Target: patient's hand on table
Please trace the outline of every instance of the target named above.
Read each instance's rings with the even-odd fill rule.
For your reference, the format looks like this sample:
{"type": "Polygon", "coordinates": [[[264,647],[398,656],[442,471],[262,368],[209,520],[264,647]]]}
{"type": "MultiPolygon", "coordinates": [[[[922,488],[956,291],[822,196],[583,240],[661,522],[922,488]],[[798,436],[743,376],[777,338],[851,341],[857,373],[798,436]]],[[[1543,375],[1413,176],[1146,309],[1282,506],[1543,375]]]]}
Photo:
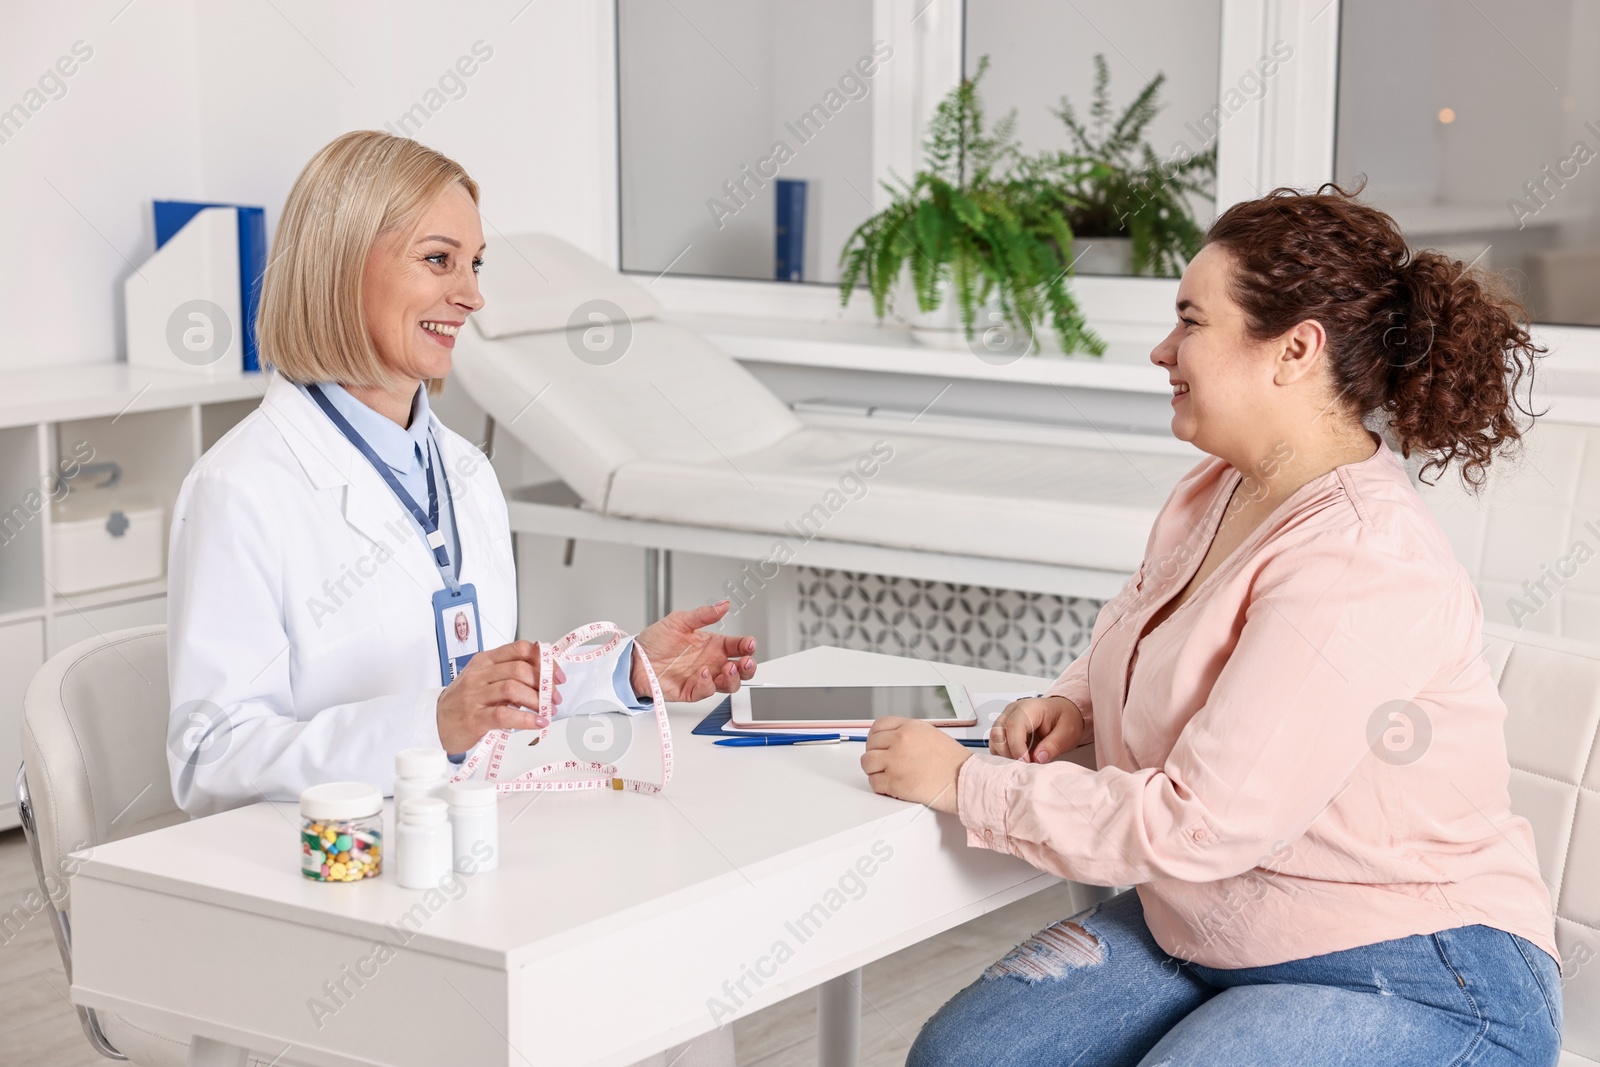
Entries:
{"type": "MultiPolygon", "coordinates": [[[[739,689],[741,681],[750,679],[756,671],[754,636],[732,636],[703,632],[703,628],[715,624],[727,614],[729,602],[725,601],[687,611],[674,611],[636,635],[636,648],[648,657],[668,701],[692,701],[704,698],[715,692],[732,693],[739,689]]],[[[632,669],[631,680],[634,691],[640,698],[649,699],[651,691],[642,663],[636,658],[632,669]]]]}
{"type": "Polygon", "coordinates": [[[866,749],[860,761],[872,787],[878,793],[925,805],[941,812],[957,814],[957,779],[960,768],[973,752],[928,722],[893,716],[874,719],[866,741],[866,749]]]}
{"type": "Polygon", "coordinates": [[[1021,698],[1007,705],[990,730],[989,747],[992,753],[1025,762],[1045,763],[1075,748],[1080,744],[1085,727],[1084,719],[1077,705],[1065,697],[1021,698]]]}

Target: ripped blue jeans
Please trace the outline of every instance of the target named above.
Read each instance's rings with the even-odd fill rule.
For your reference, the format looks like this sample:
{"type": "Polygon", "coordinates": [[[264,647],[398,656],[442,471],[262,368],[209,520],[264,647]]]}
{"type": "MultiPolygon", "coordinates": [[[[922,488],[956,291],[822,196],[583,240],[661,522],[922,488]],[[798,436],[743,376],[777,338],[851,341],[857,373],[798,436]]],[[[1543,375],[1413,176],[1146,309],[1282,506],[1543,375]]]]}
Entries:
{"type": "Polygon", "coordinates": [[[906,1067],[962,1067],[1001,1064],[1011,1067],[1242,1067],[1265,1065],[1394,1067],[1555,1065],[1560,1054],[1561,1002],[1559,965],[1547,953],[1520,937],[1482,925],[1413,936],[1266,967],[1227,970],[1180,962],[1159,949],[1145,923],[1138,894],[1131,890],[1025,941],[939,1010],[915,1039],[906,1067]]]}

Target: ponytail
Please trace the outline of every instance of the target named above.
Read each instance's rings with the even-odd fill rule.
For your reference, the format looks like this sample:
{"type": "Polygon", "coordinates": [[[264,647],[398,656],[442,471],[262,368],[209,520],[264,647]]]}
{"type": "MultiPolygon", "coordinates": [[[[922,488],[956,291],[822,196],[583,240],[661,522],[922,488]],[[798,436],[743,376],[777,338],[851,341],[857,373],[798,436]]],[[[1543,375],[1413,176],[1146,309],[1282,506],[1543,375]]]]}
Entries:
{"type": "Polygon", "coordinates": [[[1502,278],[1435,251],[1417,251],[1401,268],[1404,332],[1386,331],[1384,349],[1389,372],[1382,409],[1388,414],[1390,431],[1407,457],[1415,450],[1431,457],[1420,473],[1426,482],[1429,471],[1443,472],[1452,461],[1459,461],[1462,479],[1475,489],[1482,487],[1493,454],[1520,441],[1522,430],[1515,417],[1517,410],[1530,415],[1517,401],[1517,388],[1526,374],[1531,382],[1536,358],[1546,350],[1532,342],[1526,323],[1526,312],[1502,278]]]}
{"type": "Polygon", "coordinates": [[[1265,197],[1232,206],[1213,223],[1205,243],[1224,246],[1235,266],[1229,292],[1244,311],[1251,335],[1261,339],[1278,336],[1302,321],[1314,319],[1323,326],[1334,387],[1342,404],[1360,419],[1382,412],[1389,435],[1404,456],[1426,454],[1420,477],[1458,463],[1463,484],[1476,491],[1482,487],[1491,458],[1519,446],[1523,430],[1516,415],[1533,415],[1516,397],[1525,375],[1531,388],[1536,358],[1546,351],[1531,341],[1524,308],[1501,278],[1433,250],[1411,252],[1393,219],[1330,182],[1313,195],[1280,188],[1265,197]]]}

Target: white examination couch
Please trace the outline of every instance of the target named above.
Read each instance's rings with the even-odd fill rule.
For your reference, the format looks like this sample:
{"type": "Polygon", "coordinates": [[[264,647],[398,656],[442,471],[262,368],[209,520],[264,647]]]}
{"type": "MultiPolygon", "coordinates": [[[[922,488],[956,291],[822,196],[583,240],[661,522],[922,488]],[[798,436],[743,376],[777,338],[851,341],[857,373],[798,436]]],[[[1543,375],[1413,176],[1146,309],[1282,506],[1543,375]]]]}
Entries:
{"type": "Polygon", "coordinates": [[[677,549],[749,560],[796,561],[802,565],[1108,599],[1138,566],[1153,519],[1176,481],[1199,460],[1192,446],[1170,439],[1084,430],[1053,432],[1051,443],[1029,440],[1027,430],[993,428],[1000,440],[932,419],[907,421],[841,417],[802,419],[743,367],[691,330],[659,319],[660,307],[642,286],[552,236],[523,233],[503,239],[482,282],[487,303],[456,343],[454,377],[493,420],[493,433],[514,435],[562,480],[509,492],[512,530],[640,546],[647,552],[647,605],[651,615],[668,608],[662,552],[677,549]]]}

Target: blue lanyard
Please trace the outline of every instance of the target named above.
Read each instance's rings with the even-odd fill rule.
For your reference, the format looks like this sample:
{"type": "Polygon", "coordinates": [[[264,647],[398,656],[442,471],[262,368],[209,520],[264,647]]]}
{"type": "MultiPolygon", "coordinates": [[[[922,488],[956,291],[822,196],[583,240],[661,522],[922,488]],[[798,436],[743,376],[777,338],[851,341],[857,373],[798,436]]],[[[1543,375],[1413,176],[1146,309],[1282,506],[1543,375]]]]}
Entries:
{"type": "MultiPolygon", "coordinates": [[[[443,534],[438,527],[439,505],[432,460],[433,452],[431,447],[425,463],[428,492],[428,511],[424,511],[399,482],[386,462],[379,457],[361,435],[341,414],[315,383],[305,387],[313,399],[351,444],[360,452],[383,479],[400,502],[405,506],[421,529],[443,579],[452,592],[458,589],[458,583],[452,572],[443,534]]],[[[432,445],[431,432],[428,439],[432,445]]]]}

